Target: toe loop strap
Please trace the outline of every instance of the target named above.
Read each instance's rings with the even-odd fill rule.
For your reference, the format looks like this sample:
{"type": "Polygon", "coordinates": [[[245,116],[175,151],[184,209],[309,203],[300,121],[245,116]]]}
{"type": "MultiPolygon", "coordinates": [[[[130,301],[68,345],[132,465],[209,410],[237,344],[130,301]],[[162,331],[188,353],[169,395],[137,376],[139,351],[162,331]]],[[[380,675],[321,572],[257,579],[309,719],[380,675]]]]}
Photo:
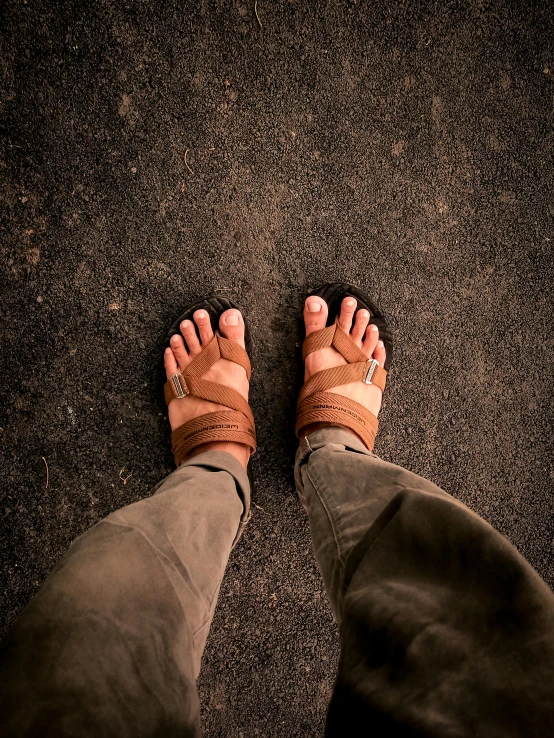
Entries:
{"type": "Polygon", "coordinates": [[[348,363],[352,363],[363,362],[367,360],[366,356],[351,338],[348,334],[343,331],[338,323],[338,317],[337,321],[332,325],[310,334],[304,339],[302,350],[303,360],[311,353],[326,347],[332,347],[340,353],[345,358],[348,363]]]}

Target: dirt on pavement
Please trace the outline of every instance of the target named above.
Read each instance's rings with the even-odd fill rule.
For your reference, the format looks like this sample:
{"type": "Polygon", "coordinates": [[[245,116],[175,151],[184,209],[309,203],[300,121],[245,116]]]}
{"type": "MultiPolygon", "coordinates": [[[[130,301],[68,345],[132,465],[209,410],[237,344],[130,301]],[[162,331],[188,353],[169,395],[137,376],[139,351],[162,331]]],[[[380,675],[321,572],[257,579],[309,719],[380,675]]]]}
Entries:
{"type": "Polygon", "coordinates": [[[235,298],[247,313],[255,340],[252,400],[261,445],[255,460],[257,494],[253,520],[230,560],[205,656],[199,685],[205,736],[321,736],[338,654],[338,636],[312,554],[307,521],[292,487],[293,431],[300,309],[306,292],[328,280],[358,283],[381,303],[395,328],[396,351],[376,448],[379,455],[427,477],[475,510],[504,534],[552,586],[552,284],[554,27],[550,4],[522,2],[267,2],[66,2],[6,0],[1,7],[0,165],[2,318],[1,382],[5,405],[0,441],[3,453],[0,538],[2,631],[17,616],[74,538],[115,509],[144,497],[172,468],[167,420],[158,385],[158,363],[166,329],[186,303],[215,290],[235,298]]]}

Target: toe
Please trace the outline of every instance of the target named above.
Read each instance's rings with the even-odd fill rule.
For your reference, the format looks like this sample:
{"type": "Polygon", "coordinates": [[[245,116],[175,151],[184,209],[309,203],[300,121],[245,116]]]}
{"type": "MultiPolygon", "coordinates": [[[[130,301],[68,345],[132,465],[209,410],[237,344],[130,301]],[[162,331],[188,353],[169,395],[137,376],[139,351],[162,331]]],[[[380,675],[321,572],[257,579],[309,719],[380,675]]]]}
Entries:
{"type": "Polygon", "coordinates": [[[363,338],[370,318],[369,312],[365,309],[360,309],[356,315],[355,322],[351,332],[351,338],[356,342],[359,347],[361,347],[363,338]]]}
{"type": "Polygon", "coordinates": [[[189,320],[185,320],[180,325],[181,332],[186,342],[189,354],[193,358],[200,353],[201,347],[199,339],[193,322],[189,320]]]}
{"type": "Polygon", "coordinates": [[[201,341],[203,346],[207,345],[213,337],[213,331],[211,325],[210,317],[205,310],[199,310],[194,313],[193,317],[199,331],[201,341]]]}
{"type": "Polygon", "coordinates": [[[373,358],[378,362],[380,366],[384,366],[386,358],[386,352],[383,341],[379,340],[373,354],[373,358]]]}
{"type": "Polygon", "coordinates": [[[183,370],[190,362],[190,358],[186,349],[182,336],[176,334],[171,337],[170,344],[172,350],[176,361],[180,369],[183,370]]]}
{"type": "Polygon", "coordinates": [[[174,374],[178,372],[177,362],[173,353],[172,349],[169,347],[165,349],[164,356],[164,364],[166,375],[168,379],[174,374]]]}
{"type": "Polygon", "coordinates": [[[353,316],[356,309],[357,302],[355,298],[349,297],[345,297],[342,302],[339,319],[339,325],[344,332],[349,333],[352,325],[353,316]]]}
{"type": "Polygon", "coordinates": [[[220,317],[219,325],[221,333],[225,338],[236,340],[244,349],[245,343],[244,341],[245,329],[244,321],[242,315],[238,309],[229,309],[223,313],[220,317]]]}
{"type": "Polygon", "coordinates": [[[362,351],[368,358],[372,358],[375,349],[379,338],[379,332],[377,326],[372,324],[367,327],[365,334],[365,338],[362,347],[362,351]]]}
{"type": "Polygon", "coordinates": [[[325,328],[327,320],[328,312],[327,304],[321,297],[311,296],[306,299],[304,310],[304,319],[306,330],[306,336],[318,330],[325,328]]]}

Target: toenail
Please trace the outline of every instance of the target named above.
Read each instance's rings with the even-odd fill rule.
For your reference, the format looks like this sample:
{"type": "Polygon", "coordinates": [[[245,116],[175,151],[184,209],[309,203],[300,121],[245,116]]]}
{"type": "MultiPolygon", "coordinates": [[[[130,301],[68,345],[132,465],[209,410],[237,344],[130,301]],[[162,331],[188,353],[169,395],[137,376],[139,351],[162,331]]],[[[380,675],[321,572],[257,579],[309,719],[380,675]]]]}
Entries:
{"type": "Polygon", "coordinates": [[[347,299],[345,302],[345,304],[349,307],[351,307],[355,305],[355,300],[351,299],[347,299]]]}
{"type": "Polygon", "coordinates": [[[172,353],[170,346],[169,348],[168,346],[165,350],[165,354],[169,355],[170,354],[172,353]]]}
{"type": "Polygon", "coordinates": [[[362,318],[366,318],[369,317],[369,313],[365,310],[361,310],[360,313],[360,314],[362,318]]]}
{"type": "Polygon", "coordinates": [[[189,322],[190,321],[186,320],[181,323],[181,327],[184,331],[185,330],[189,327],[189,322]]]}
{"type": "Polygon", "coordinates": [[[199,311],[197,314],[197,318],[201,320],[205,318],[206,318],[207,315],[205,311],[199,311]]]}
{"type": "Polygon", "coordinates": [[[175,336],[172,336],[171,341],[172,343],[177,344],[179,340],[177,335],[173,335],[175,336]]]}
{"type": "Polygon", "coordinates": [[[383,346],[384,348],[384,344],[383,341],[380,340],[378,343],[378,346],[382,348],[383,346]]]}
{"type": "Polygon", "coordinates": [[[236,314],[232,314],[225,317],[224,321],[226,325],[235,326],[239,324],[239,319],[237,315],[236,314]]]}
{"type": "Polygon", "coordinates": [[[378,327],[374,324],[373,323],[370,327],[370,330],[374,332],[374,331],[378,331],[378,327]]]}
{"type": "Polygon", "coordinates": [[[308,303],[307,304],[307,308],[308,312],[313,312],[311,313],[320,312],[322,308],[321,303],[317,302],[310,302],[308,303]]]}

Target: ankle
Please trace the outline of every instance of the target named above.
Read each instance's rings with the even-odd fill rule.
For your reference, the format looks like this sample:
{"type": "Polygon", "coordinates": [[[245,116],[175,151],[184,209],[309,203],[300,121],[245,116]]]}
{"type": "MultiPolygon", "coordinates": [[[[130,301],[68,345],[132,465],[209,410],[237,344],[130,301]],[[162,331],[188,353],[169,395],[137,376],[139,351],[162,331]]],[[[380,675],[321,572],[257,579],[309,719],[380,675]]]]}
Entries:
{"type": "Polygon", "coordinates": [[[191,451],[181,463],[181,464],[200,454],[210,451],[222,451],[230,454],[236,458],[245,470],[246,469],[250,458],[251,452],[249,447],[243,444],[232,442],[219,441],[202,444],[191,451]]]}
{"type": "Polygon", "coordinates": [[[354,431],[347,427],[336,423],[326,422],[319,422],[310,424],[301,429],[299,434],[299,438],[303,438],[318,430],[325,428],[336,428],[347,432],[353,435],[357,439],[363,442],[362,440],[354,431]]]}

